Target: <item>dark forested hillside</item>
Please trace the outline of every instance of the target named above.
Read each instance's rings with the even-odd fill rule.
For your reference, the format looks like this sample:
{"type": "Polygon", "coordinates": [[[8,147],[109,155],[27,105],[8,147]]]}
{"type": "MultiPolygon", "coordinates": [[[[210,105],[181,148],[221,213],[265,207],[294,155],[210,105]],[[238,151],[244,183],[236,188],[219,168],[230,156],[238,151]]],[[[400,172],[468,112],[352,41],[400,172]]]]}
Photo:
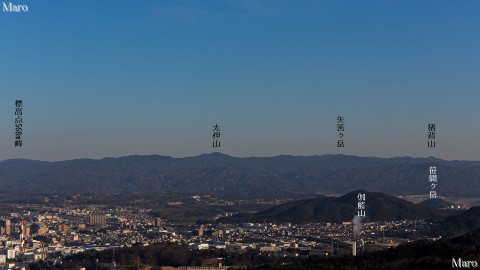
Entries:
{"type": "Polygon", "coordinates": [[[221,218],[216,222],[225,223],[262,222],[266,219],[270,219],[279,222],[306,223],[319,222],[337,222],[350,221],[353,217],[357,210],[357,195],[361,193],[366,195],[366,219],[370,221],[398,220],[407,219],[413,220],[418,219],[428,219],[444,215],[437,209],[412,203],[386,194],[380,193],[367,192],[362,190],[357,190],[335,198],[327,198],[321,197],[312,199],[289,202],[271,208],[256,214],[239,214],[231,217],[221,218]]]}
{"type": "Polygon", "coordinates": [[[113,193],[118,192],[162,192],[207,193],[226,195],[251,196],[270,196],[297,193],[334,193],[341,194],[357,189],[382,192],[395,195],[424,194],[429,193],[428,172],[429,166],[437,166],[438,181],[437,192],[445,196],[477,196],[480,189],[480,162],[466,161],[446,161],[434,158],[379,158],[338,155],[312,156],[286,156],[237,158],[218,153],[213,153],[193,157],[177,158],[156,155],[148,156],[132,156],[117,158],[106,158],[98,160],[82,159],[57,162],[49,162],[26,160],[8,160],[0,162],[0,191],[29,193],[34,192],[54,193],[73,192],[113,193]]]}

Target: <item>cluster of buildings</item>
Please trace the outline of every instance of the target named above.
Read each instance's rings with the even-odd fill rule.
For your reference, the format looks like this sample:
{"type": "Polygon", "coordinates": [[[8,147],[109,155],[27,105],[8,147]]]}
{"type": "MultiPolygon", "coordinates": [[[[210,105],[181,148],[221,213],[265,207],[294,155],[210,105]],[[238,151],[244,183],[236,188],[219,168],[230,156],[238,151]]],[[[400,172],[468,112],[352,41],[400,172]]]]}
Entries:
{"type": "MultiPolygon", "coordinates": [[[[139,243],[146,245],[159,242],[174,242],[186,245],[192,249],[223,249],[235,252],[254,249],[262,253],[269,253],[275,256],[300,256],[345,254],[353,245],[352,222],[304,224],[300,225],[267,223],[263,224],[246,223],[242,224],[227,224],[179,225],[151,215],[151,210],[131,207],[110,207],[103,205],[87,205],[83,204],[60,207],[50,207],[43,205],[17,205],[17,212],[0,217],[0,266],[12,268],[12,264],[18,266],[32,261],[45,260],[55,263],[66,256],[92,249],[102,250],[133,245],[139,243]]],[[[399,221],[397,222],[372,222],[364,224],[360,240],[356,248],[361,250],[394,246],[402,242],[427,237],[418,232],[428,230],[429,224],[423,221],[399,221]]]]}

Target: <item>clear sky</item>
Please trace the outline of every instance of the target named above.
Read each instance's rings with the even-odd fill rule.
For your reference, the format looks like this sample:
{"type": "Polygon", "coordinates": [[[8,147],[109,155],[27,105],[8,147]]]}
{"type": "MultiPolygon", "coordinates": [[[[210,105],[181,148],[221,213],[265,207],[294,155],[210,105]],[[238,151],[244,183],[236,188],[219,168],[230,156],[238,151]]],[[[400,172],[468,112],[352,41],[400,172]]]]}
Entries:
{"type": "Polygon", "coordinates": [[[250,156],[346,154],[383,157],[406,156],[434,156],[446,159],[480,160],[480,1],[379,1],[276,1],[272,0],[172,1],[108,1],[14,0],[13,4],[27,4],[30,12],[19,14],[0,13],[0,159],[21,158],[48,160],[113,157],[136,154],[157,154],[181,157],[217,151],[234,156],[250,156]],[[14,107],[16,98],[24,101],[23,148],[14,147],[14,107]],[[345,148],[337,148],[336,115],[345,116],[345,148]],[[437,123],[436,148],[427,148],[427,123],[437,123]],[[217,123],[221,126],[221,148],[212,148],[212,126],[217,123]]]}

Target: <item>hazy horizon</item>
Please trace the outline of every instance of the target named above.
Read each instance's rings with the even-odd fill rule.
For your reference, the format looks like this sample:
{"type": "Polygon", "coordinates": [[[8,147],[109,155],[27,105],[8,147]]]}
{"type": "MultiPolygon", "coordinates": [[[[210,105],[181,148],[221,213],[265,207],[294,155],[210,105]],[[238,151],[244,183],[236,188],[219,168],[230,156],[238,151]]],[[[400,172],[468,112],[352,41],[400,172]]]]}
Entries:
{"type": "Polygon", "coordinates": [[[305,1],[301,4],[289,1],[138,1],[134,6],[128,1],[28,1],[29,13],[14,14],[0,13],[0,24],[7,31],[0,40],[0,49],[3,53],[0,68],[0,159],[23,158],[42,160],[61,160],[158,153],[170,156],[189,156],[216,151],[236,156],[312,155],[325,153],[385,157],[403,156],[436,157],[448,160],[480,160],[480,113],[479,38],[480,18],[476,12],[480,7],[480,2],[424,1],[305,1]],[[23,99],[23,147],[14,147],[14,101],[23,99]],[[338,115],[345,116],[345,148],[337,148],[336,120],[338,115]],[[430,122],[437,124],[436,148],[427,148],[427,126],[430,122]],[[221,148],[212,148],[212,127],[217,123],[221,130],[221,148]]]}
{"type": "Polygon", "coordinates": [[[52,160],[45,160],[25,158],[12,158],[0,160],[0,162],[11,160],[31,160],[36,161],[57,162],[77,160],[88,159],[92,160],[111,159],[128,157],[139,156],[157,156],[175,158],[177,159],[184,158],[196,157],[204,155],[219,154],[235,158],[272,158],[281,156],[304,157],[309,157],[336,156],[343,156],[365,158],[371,158],[388,159],[401,158],[424,159],[438,159],[446,161],[453,161],[480,162],[480,160],[456,159],[445,159],[434,156],[426,156],[422,157],[414,156],[387,156],[383,157],[379,156],[365,156],[335,153],[331,154],[298,155],[287,154],[283,154],[268,156],[242,156],[232,155],[220,152],[212,152],[208,153],[203,153],[192,155],[181,156],[177,156],[165,155],[157,153],[147,154],[132,154],[120,156],[107,156],[91,158],[89,157],[79,157],[70,159],[52,160]]]}

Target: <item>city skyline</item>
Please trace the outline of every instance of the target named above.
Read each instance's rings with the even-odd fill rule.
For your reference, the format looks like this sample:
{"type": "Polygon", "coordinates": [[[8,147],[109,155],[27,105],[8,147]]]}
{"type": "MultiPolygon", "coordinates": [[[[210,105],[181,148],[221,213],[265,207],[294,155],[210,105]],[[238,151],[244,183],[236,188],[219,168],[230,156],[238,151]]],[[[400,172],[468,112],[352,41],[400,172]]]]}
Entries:
{"type": "Polygon", "coordinates": [[[406,156],[419,157],[433,156],[448,160],[480,160],[480,129],[478,101],[480,97],[478,71],[480,40],[477,35],[480,21],[476,13],[480,3],[442,1],[364,2],[306,1],[301,5],[288,1],[170,1],[159,3],[145,1],[133,6],[121,1],[87,2],[28,2],[29,13],[15,14],[0,13],[0,24],[9,31],[0,41],[0,49],[4,52],[0,66],[0,160],[23,158],[52,161],[154,154],[177,157],[193,156],[217,151],[234,156],[318,155],[331,154],[384,157],[406,156]],[[16,99],[23,99],[23,147],[14,147],[14,113],[16,99]],[[345,116],[345,148],[337,148],[336,117],[345,116]],[[427,148],[427,126],[430,122],[437,125],[436,148],[427,148]],[[211,131],[215,123],[221,127],[221,148],[212,148],[211,131]]]}

